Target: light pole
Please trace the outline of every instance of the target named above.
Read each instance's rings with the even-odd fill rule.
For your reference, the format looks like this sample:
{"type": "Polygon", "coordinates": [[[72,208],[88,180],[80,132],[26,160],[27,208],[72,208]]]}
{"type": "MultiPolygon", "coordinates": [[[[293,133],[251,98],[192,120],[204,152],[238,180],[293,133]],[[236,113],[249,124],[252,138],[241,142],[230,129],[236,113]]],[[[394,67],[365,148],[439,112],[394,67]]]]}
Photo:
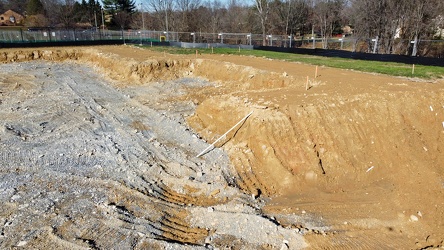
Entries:
{"type": "Polygon", "coordinates": [[[140,37],[141,35],[141,41],[140,45],[144,44],[143,43],[143,33],[145,28],[144,23],[144,13],[142,3],[140,3],[140,6],[142,18],[142,29],[140,37]]]}
{"type": "Polygon", "coordinates": [[[94,8],[94,12],[95,26],[95,31],[97,31],[97,22],[96,11],[94,8]]]}
{"type": "Polygon", "coordinates": [[[104,10],[105,9],[101,8],[102,16],[102,31],[103,35],[105,35],[104,32],[105,25],[104,24],[104,10]]]}
{"type": "Polygon", "coordinates": [[[169,0],[161,0],[161,3],[165,3],[162,5],[164,5],[165,11],[165,16],[166,32],[166,41],[169,41],[168,28],[168,18],[167,7],[168,3],[166,2],[169,0]]]}
{"type": "Polygon", "coordinates": [[[169,33],[168,28],[168,17],[167,8],[165,8],[165,12],[166,26],[166,38],[168,42],[169,40],[169,36],[168,31],[169,33]]]}
{"type": "Polygon", "coordinates": [[[96,9],[94,9],[94,14],[95,24],[94,33],[94,37],[95,37],[97,32],[99,31],[99,39],[101,39],[100,30],[96,29],[98,28],[97,23],[96,9]]]}

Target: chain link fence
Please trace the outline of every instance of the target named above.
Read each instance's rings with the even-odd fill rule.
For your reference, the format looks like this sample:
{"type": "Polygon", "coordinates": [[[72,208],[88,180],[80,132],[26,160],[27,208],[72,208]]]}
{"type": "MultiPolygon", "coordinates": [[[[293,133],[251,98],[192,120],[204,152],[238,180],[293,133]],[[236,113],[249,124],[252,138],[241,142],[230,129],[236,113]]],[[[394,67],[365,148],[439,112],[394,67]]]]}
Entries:
{"type": "Polygon", "coordinates": [[[78,30],[43,29],[29,29],[25,30],[21,29],[22,30],[0,30],[0,42],[5,43],[25,43],[44,42],[85,41],[108,40],[138,40],[143,39],[145,42],[150,41],[164,41],[169,40],[164,32],[156,31],[124,31],[102,30],[98,29],[78,30]]]}
{"type": "MultiPolygon", "coordinates": [[[[23,29],[13,30],[0,30],[0,43],[32,43],[61,42],[122,40],[122,42],[137,43],[146,45],[155,42],[174,42],[180,46],[181,42],[188,43],[201,44],[200,47],[206,44],[230,45],[245,46],[245,48],[255,47],[264,45],[272,47],[293,48],[320,48],[358,52],[372,53],[375,45],[374,39],[358,39],[351,37],[334,37],[327,40],[317,37],[306,36],[268,35],[245,33],[222,33],[184,32],[173,32],[142,30],[125,30],[117,31],[101,29],[75,30],[44,28],[35,28],[23,29]]],[[[444,40],[419,40],[417,46],[419,56],[427,56],[431,57],[444,58],[444,40]]],[[[396,39],[392,47],[391,54],[406,55],[411,55],[413,47],[412,41],[396,39]]]]}

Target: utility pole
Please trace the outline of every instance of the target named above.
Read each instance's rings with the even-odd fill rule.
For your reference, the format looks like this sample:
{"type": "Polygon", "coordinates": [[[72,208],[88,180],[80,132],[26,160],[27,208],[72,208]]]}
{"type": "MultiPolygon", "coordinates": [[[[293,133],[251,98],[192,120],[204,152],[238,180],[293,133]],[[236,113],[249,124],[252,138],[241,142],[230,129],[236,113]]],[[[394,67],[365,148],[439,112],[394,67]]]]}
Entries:
{"type": "Polygon", "coordinates": [[[144,13],[142,3],[140,3],[142,16],[142,30],[146,29],[145,28],[144,23],[144,13]]]}
{"type": "Polygon", "coordinates": [[[105,35],[104,32],[105,27],[104,22],[104,10],[105,9],[101,8],[102,16],[102,31],[103,35],[105,35]]]}
{"type": "Polygon", "coordinates": [[[165,9],[165,18],[166,34],[166,41],[169,41],[168,28],[168,12],[167,12],[168,10],[167,5],[168,7],[168,3],[167,1],[169,0],[160,0],[161,3],[164,3],[163,6],[165,9]]]}
{"type": "Polygon", "coordinates": [[[94,10],[95,26],[95,31],[97,31],[97,23],[96,10],[94,10]]]}
{"type": "MultiPolygon", "coordinates": [[[[94,31],[94,35],[95,37],[98,30],[97,27],[98,29],[97,22],[96,9],[94,9],[94,13],[95,25],[94,31]]],[[[99,39],[101,39],[100,29],[99,32],[99,39]]]]}
{"type": "Polygon", "coordinates": [[[166,40],[169,41],[169,36],[168,31],[169,33],[168,28],[168,15],[167,8],[165,5],[165,12],[166,26],[166,40]]]}
{"type": "Polygon", "coordinates": [[[140,44],[142,47],[143,43],[143,36],[145,27],[144,24],[144,13],[142,3],[140,3],[140,6],[142,18],[142,30],[140,36],[141,40],[140,44]]]}

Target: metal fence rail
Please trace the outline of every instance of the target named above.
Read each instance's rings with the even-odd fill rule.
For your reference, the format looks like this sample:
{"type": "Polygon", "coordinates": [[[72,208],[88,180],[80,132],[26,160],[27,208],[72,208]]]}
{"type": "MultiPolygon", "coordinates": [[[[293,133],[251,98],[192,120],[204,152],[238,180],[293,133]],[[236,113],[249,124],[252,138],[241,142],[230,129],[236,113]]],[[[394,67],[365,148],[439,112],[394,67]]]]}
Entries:
{"type": "MultiPolygon", "coordinates": [[[[111,30],[99,29],[77,30],[44,28],[32,29],[22,29],[14,30],[0,30],[0,43],[34,43],[57,42],[105,41],[110,40],[143,44],[149,44],[155,42],[180,42],[200,44],[240,45],[251,46],[262,46],[265,42],[265,46],[287,48],[323,48],[356,52],[362,52],[371,53],[373,49],[374,44],[371,39],[358,40],[352,37],[334,37],[327,40],[326,47],[322,39],[318,37],[313,38],[309,36],[301,37],[282,35],[268,35],[245,33],[225,33],[181,32],[173,32],[142,30],[111,30]]],[[[444,40],[420,40],[418,43],[418,55],[425,56],[444,58],[444,40]]],[[[407,55],[411,55],[412,46],[411,41],[406,40],[396,39],[391,54],[407,55]]]]}
{"type": "Polygon", "coordinates": [[[0,42],[7,43],[19,43],[42,42],[51,42],[74,41],[84,41],[107,40],[117,40],[115,39],[128,40],[157,41],[179,41],[179,33],[175,32],[169,32],[168,35],[164,32],[160,31],[155,31],[143,30],[145,31],[136,30],[120,31],[92,29],[86,30],[69,30],[47,29],[30,29],[26,30],[0,30],[0,42]]]}

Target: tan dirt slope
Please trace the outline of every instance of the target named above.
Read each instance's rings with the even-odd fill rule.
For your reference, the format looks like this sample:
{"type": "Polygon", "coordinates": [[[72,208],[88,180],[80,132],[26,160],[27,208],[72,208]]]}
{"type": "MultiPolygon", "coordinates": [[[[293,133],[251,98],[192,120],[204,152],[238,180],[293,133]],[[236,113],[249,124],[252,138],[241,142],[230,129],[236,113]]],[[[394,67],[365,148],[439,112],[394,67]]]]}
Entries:
{"type": "MultiPolygon", "coordinates": [[[[443,246],[444,232],[444,80],[424,80],[401,78],[320,67],[315,79],[315,66],[252,57],[229,55],[172,55],[126,46],[104,46],[92,48],[47,49],[0,52],[0,61],[5,62],[39,59],[56,60],[73,59],[96,67],[118,83],[114,87],[123,88],[147,84],[151,82],[192,76],[206,79],[217,84],[193,90],[177,98],[198,104],[195,114],[187,119],[189,125],[210,144],[252,110],[252,115],[219,144],[229,155],[235,169],[233,178],[238,188],[256,197],[268,197],[267,205],[262,209],[263,215],[275,217],[280,224],[293,228],[305,228],[299,221],[290,221],[286,215],[295,214],[312,218],[331,226],[330,233],[312,233],[305,236],[312,249],[411,249],[438,248],[443,246]],[[306,80],[307,75],[309,79],[307,91],[306,80]]],[[[149,94],[142,93],[134,98],[142,101],[150,98],[149,94]]]]}

